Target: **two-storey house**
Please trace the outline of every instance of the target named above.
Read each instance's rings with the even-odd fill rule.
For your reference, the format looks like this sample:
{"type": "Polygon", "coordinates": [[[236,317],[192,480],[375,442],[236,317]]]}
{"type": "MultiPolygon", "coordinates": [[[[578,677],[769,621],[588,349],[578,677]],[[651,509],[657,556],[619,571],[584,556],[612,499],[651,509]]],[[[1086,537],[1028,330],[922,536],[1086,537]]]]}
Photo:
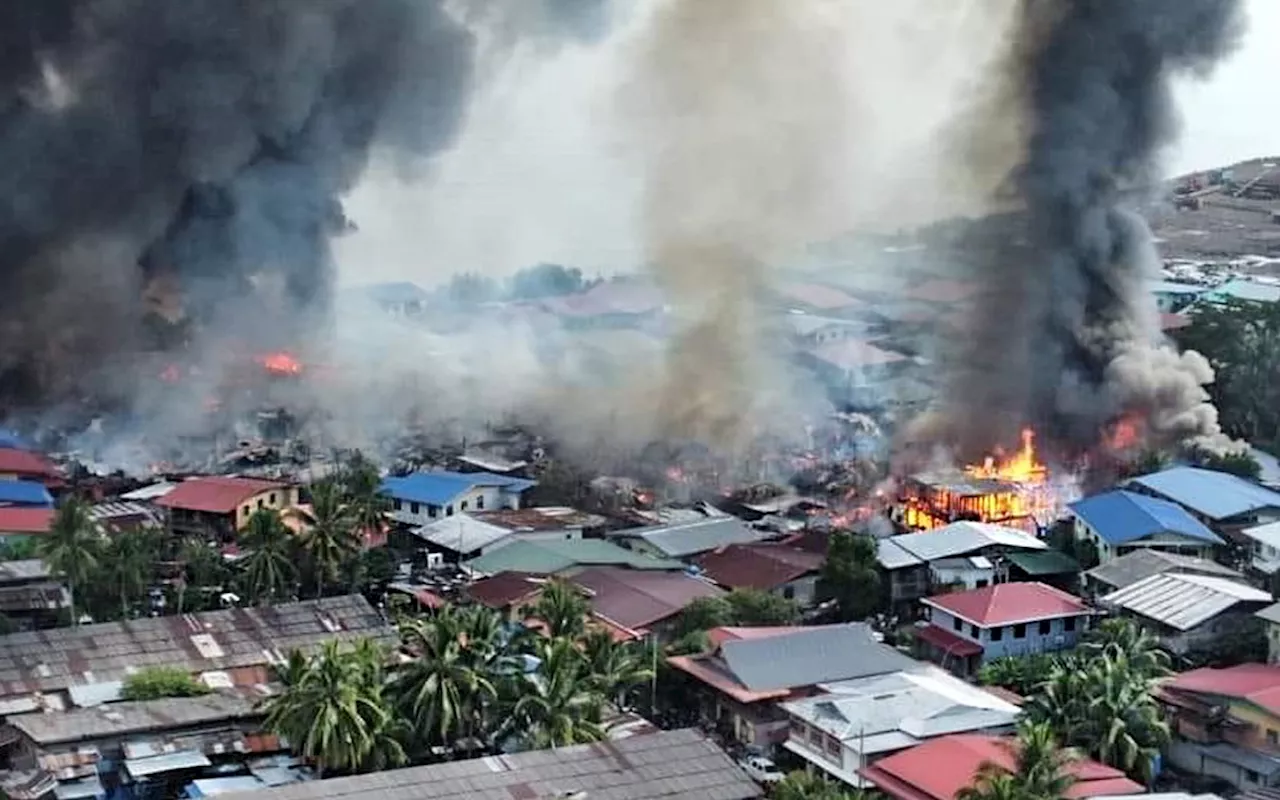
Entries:
{"type": "Polygon", "coordinates": [[[413,527],[420,527],[440,519],[464,512],[520,508],[522,495],[537,484],[533,481],[483,472],[467,473],[434,471],[415,473],[401,477],[384,478],[380,491],[390,498],[392,506],[390,516],[397,521],[413,527]]]}
{"type": "Polygon", "coordinates": [[[1062,650],[1074,647],[1089,624],[1093,611],[1081,598],[1039,582],[1001,584],[926,598],[921,601],[929,618],[916,629],[921,655],[960,675],[972,674],[984,663],[996,658],[1062,650]]]}
{"type": "Polygon", "coordinates": [[[179,534],[216,538],[225,542],[230,541],[236,532],[245,527],[253,513],[259,510],[285,511],[298,503],[298,488],[282,482],[232,476],[203,476],[188,479],[178,484],[170,491],[155,501],[155,505],[165,510],[171,530],[179,534]]]}
{"type": "Polygon", "coordinates": [[[1209,560],[1213,559],[1215,548],[1225,544],[1221,538],[1182,507],[1170,501],[1124,490],[1114,490],[1082,499],[1069,505],[1075,539],[1094,544],[1100,565],[1140,549],[1152,549],[1209,560]]]}

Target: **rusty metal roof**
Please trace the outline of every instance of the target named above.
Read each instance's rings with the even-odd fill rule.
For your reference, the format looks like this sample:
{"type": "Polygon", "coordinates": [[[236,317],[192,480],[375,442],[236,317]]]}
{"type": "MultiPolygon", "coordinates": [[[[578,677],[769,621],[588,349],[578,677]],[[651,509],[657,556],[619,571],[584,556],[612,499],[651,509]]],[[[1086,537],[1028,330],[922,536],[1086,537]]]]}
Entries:
{"type": "Polygon", "coordinates": [[[54,713],[31,713],[9,717],[7,723],[37,744],[44,745],[78,741],[90,741],[104,737],[163,732],[174,733],[186,728],[234,720],[260,717],[261,713],[250,700],[230,694],[212,694],[198,697],[170,698],[146,701],[113,703],[93,708],[54,713]]]}
{"type": "Polygon", "coordinates": [[[262,607],[226,610],[17,633],[0,636],[0,699],[34,692],[53,693],[73,686],[121,679],[140,668],[164,666],[183,668],[194,673],[266,664],[284,658],[291,649],[311,649],[332,638],[347,641],[368,637],[390,644],[396,640],[395,630],[359,595],[262,607]]]}

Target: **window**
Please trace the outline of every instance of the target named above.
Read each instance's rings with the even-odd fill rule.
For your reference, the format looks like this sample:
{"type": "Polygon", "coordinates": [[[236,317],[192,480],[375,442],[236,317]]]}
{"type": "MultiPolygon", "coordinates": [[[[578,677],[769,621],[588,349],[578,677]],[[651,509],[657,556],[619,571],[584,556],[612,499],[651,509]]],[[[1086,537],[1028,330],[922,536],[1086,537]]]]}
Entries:
{"type": "Polygon", "coordinates": [[[806,734],[806,727],[804,722],[792,716],[789,723],[789,727],[791,735],[798,739],[803,740],[806,734]]]}
{"type": "Polygon", "coordinates": [[[997,627],[990,629],[990,635],[991,641],[996,642],[1001,641],[1003,637],[1003,627],[997,627]]]}
{"type": "Polygon", "coordinates": [[[1027,628],[1026,623],[1021,624],[1017,624],[1013,626],[1013,637],[1016,639],[1021,639],[1026,638],[1027,628]]]}
{"type": "Polygon", "coordinates": [[[953,618],[953,629],[956,631],[961,631],[963,628],[963,622],[958,618],[953,618]]]}
{"type": "Polygon", "coordinates": [[[393,501],[393,507],[395,511],[401,511],[403,506],[402,501],[397,499],[393,501]]]}
{"type": "Polygon", "coordinates": [[[978,639],[980,635],[978,627],[975,625],[970,625],[969,633],[971,638],[978,639]]]}
{"type": "Polygon", "coordinates": [[[420,513],[420,504],[416,502],[412,502],[410,506],[410,513],[416,515],[420,513]]]}
{"type": "Polygon", "coordinates": [[[479,495],[476,499],[476,507],[479,511],[484,509],[484,495],[479,495]]]}
{"type": "Polygon", "coordinates": [[[1266,732],[1266,739],[1270,744],[1275,745],[1280,744],[1280,732],[1273,729],[1268,729],[1266,732]]]}
{"type": "Polygon", "coordinates": [[[975,588],[983,588],[988,585],[988,581],[985,579],[978,579],[975,583],[975,588]]]}
{"type": "Polygon", "coordinates": [[[1246,781],[1250,783],[1257,783],[1259,780],[1259,774],[1255,771],[1246,769],[1245,772],[1246,781]]]}
{"type": "Polygon", "coordinates": [[[1064,631],[1069,632],[1075,631],[1076,625],[1076,618],[1072,617],[1068,617],[1063,620],[1063,627],[1064,631]]]}
{"type": "Polygon", "coordinates": [[[428,516],[431,518],[437,518],[440,510],[438,506],[434,505],[428,505],[428,516]]]}
{"type": "Polygon", "coordinates": [[[277,497],[275,493],[270,493],[268,502],[272,505],[275,505],[277,501],[277,497]]]}
{"type": "Polygon", "coordinates": [[[468,501],[465,500],[461,502],[460,507],[462,511],[464,511],[468,510],[468,501]]]}
{"type": "Polygon", "coordinates": [[[794,598],[795,594],[795,590],[794,586],[788,585],[783,588],[783,597],[789,600],[794,598]]]}
{"type": "Polygon", "coordinates": [[[841,742],[833,736],[827,735],[825,738],[825,748],[827,755],[837,758],[841,755],[841,742]]]}
{"type": "Polygon", "coordinates": [[[452,504],[445,506],[445,516],[452,516],[454,513],[454,508],[452,504]]]}
{"type": "Polygon", "coordinates": [[[242,512],[244,516],[248,516],[250,513],[250,507],[249,505],[245,505],[242,510],[242,512]]]}
{"type": "Polygon", "coordinates": [[[1040,635],[1049,635],[1051,632],[1051,620],[1043,620],[1039,622],[1038,631],[1040,635]]]}
{"type": "Polygon", "coordinates": [[[260,509],[264,508],[265,504],[263,499],[259,498],[256,502],[257,508],[260,509]]]}

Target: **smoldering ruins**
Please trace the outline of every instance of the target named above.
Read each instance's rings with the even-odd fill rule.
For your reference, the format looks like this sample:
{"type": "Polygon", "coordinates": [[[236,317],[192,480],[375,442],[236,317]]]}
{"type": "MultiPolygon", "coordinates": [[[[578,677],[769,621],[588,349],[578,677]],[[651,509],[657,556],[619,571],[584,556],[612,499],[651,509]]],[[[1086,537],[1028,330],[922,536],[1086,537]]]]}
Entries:
{"type": "Polygon", "coordinates": [[[5,422],[57,441],[106,466],[141,471],[168,460],[202,466],[256,450],[243,439],[268,438],[307,453],[354,446],[414,468],[514,430],[513,461],[560,453],[597,471],[634,474],[716,495],[759,481],[832,486],[863,504],[884,491],[890,439],[914,439],[956,465],[1019,446],[1023,429],[1035,430],[1038,454],[1069,465],[1113,441],[1116,425],[1140,425],[1143,440],[1225,443],[1202,386],[1213,378],[1204,359],[1166,347],[1143,282],[1160,263],[1138,210],[1176,128],[1167,81],[1180,72],[1205,72],[1231,48],[1242,22],[1234,0],[1110,4],[1103,0],[994,0],[944,14],[926,2],[878,12],[823,0],[664,0],[640,11],[603,0],[361,0],[152,3],[141,0],[53,0],[1,9],[3,103],[0,250],[6,335],[0,342],[0,409],[5,422]],[[600,93],[637,171],[636,254],[563,291],[522,294],[464,264],[364,293],[362,310],[350,312],[337,288],[336,241],[362,233],[343,203],[376,163],[431,192],[433,167],[467,131],[469,107],[493,68],[529,43],[542,58],[562,48],[617,47],[620,67],[600,93]],[[935,113],[906,135],[899,124],[876,123],[904,87],[935,113]],[[941,98],[924,94],[960,64],[972,69],[941,98]],[[908,74],[900,87],[873,74],[877,58],[908,74]],[[994,165],[984,146],[1015,141],[994,165]],[[931,203],[951,183],[959,206],[931,203]],[[361,331],[354,345],[333,335],[341,325],[361,331]],[[953,164],[924,158],[941,148],[953,164]],[[861,30],[856,48],[839,35],[861,30]]]}

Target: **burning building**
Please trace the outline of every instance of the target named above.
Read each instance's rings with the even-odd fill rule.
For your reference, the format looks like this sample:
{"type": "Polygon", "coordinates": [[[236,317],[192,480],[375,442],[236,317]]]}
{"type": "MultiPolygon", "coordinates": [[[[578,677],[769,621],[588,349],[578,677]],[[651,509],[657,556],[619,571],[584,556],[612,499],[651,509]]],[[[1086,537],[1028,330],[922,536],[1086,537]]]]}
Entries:
{"type": "Polygon", "coordinates": [[[915,473],[903,481],[896,520],[911,530],[927,530],[959,520],[972,520],[1005,525],[1033,532],[1057,518],[1068,499],[1061,483],[1050,480],[1049,470],[1036,454],[1034,432],[1026,428],[1021,435],[1021,444],[1017,451],[1007,456],[999,452],[986,458],[981,464],[915,473]]]}

